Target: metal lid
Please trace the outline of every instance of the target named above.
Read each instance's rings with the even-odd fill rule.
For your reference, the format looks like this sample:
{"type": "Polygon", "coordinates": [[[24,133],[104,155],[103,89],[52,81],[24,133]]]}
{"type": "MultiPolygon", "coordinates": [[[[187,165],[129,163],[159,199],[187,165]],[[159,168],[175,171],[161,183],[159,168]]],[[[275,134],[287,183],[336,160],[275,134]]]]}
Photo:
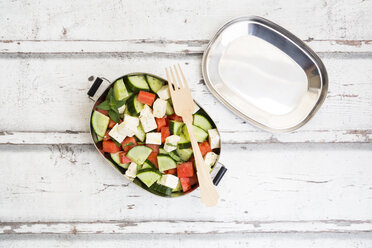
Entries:
{"type": "Polygon", "coordinates": [[[327,72],[319,57],[299,39],[281,27],[265,19],[258,17],[243,17],[231,21],[222,27],[211,41],[204,53],[202,67],[204,79],[209,90],[232,111],[256,126],[272,132],[282,132],[295,130],[305,124],[314,114],[323,102],[327,94],[328,84],[327,72]]]}

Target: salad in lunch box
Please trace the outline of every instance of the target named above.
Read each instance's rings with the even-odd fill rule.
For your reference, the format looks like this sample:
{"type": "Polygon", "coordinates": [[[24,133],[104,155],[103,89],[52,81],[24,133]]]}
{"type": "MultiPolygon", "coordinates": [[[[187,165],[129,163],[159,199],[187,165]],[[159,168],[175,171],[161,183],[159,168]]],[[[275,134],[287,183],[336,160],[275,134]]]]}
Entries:
{"type": "MultiPolygon", "coordinates": [[[[165,196],[170,196],[176,192],[183,193],[188,192],[198,186],[191,144],[186,126],[182,121],[182,117],[176,115],[173,109],[167,82],[154,76],[146,74],[132,74],[118,79],[113,84],[107,91],[105,98],[97,102],[91,117],[92,133],[95,142],[100,152],[116,166],[126,177],[152,192],[165,196]]],[[[218,158],[220,150],[220,139],[219,134],[213,122],[206,113],[195,104],[195,110],[193,116],[193,123],[194,133],[206,165],[212,170],[218,158]]]]}

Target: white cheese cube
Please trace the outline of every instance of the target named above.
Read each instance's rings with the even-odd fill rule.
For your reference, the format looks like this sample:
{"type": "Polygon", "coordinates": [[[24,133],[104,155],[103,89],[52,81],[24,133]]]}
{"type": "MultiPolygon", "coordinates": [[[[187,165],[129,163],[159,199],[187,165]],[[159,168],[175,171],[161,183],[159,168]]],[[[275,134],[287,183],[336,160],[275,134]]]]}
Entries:
{"type": "Polygon", "coordinates": [[[177,149],[177,145],[180,139],[180,136],[174,135],[170,135],[172,136],[168,136],[165,141],[164,148],[164,149],[166,152],[170,152],[177,149]]]}
{"type": "Polygon", "coordinates": [[[146,144],[150,144],[161,145],[161,133],[153,132],[151,132],[146,134],[146,144]]]}
{"type": "Polygon", "coordinates": [[[169,86],[168,85],[164,85],[163,87],[158,90],[157,95],[158,95],[160,99],[166,100],[170,98],[169,86]]]}
{"type": "Polygon", "coordinates": [[[121,125],[124,123],[120,123],[122,124],[119,124],[118,128],[118,132],[125,137],[132,137],[134,136],[136,132],[133,132],[133,130],[129,129],[124,125],[121,125]]]}
{"type": "Polygon", "coordinates": [[[166,109],[167,101],[163,100],[158,98],[154,103],[153,106],[153,115],[158,118],[162,118],[166,113],[166,109]]]}
{"type": "Polygon", "coordinates": [[[122,133],[118,130],[119,124],[117,124],[110,130],[109,135],[110,136],[118,142],[121,143],[125,138],[126,136],[127,135],[122,133]]]}
{"type": "Polygon", "coordinates": [[[151,114],[147,114],[149,115],[140,116],[140,120],[143,128],[146,133],[151,131],[157,128],[157,125],[154,116],[151,114]]]}
{"type": "Polygon", "coordinates": [[[131,162],[128,168],[125,173],[125,175],[131,178],[135,178],[137,173],[137,167],[138,167],[136,163],[132,162],[131,162]]]}
{"type": "Polygon", "coordinates": [[[125,114],[123,123],[120,123],[124,126],[130,130],[134,132],[138,131],[137,130],[137,126],[139,125],[139,119],[136,117],[135,117],[125,114]]]}
{"type": "Polygon", "coordinates": [[[140,117],[149,115],[153,115],[152,113],[152,109],[147,105],[145,104],[143,109],[142,109],[140,113],[140,117]]]}
{"type": "Polygon", "coordinates": [[[125,177],[129,180],[133,182],[134,180],[135,179],[124,174],[125,177]]]}
{"type": "Polygon", "coordinates": [[[210,129],[209,131],[208,129],[209,138],[209,142],[211,149],[220,148],[220,137],[217,131],[217,129],[210,129]]]}
{"type": "Polygon", "coordinates": [[[118,110],[119,114],[123,114],[125,110],[126,106],[126,104],[123,104],[122,106],[118,108],[118,110]]]}
{"type": "Polygon", "coordinates": [[[167,187],[174,189],[177,187],[179,179],[178,177],[170,174],[165,174],[167,175],[163,175],[158,181],[158,183],[167,187]]]}
{"type": "Polygon", "coordinates": [[[218,156],[216,153],[212,152],[208,152],[205,156],[204,159],[205,164],[209,167],[211,167],[216,163],[218,156]]]}

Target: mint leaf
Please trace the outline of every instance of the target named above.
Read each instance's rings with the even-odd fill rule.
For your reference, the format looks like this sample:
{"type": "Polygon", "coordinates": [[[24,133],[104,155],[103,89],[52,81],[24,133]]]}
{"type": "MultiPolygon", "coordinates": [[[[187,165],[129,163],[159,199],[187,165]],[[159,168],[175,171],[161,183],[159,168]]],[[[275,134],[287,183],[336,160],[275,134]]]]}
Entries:
{"type": "Polygon", "coordinates": [[[115,107],[118,108],[122,106],[126,103],[126,100],[121,100],[123,101],[115,101],[115,107]]]}
{"type": "Polygon", "coordinates": [[[121,144],[114,139],[111,140],[116,144],[117,147],[121,147],[121,144]]]}
{"type": "Polygon", "coordinates": [[[136,145],[132,142],[130,142],[124,145],[123,144],[123,148],[129,146],[136,145]]]}
{"type": "Polygon", "coordinates": [[[112,96],[113,98],[113,88],[110,88],[110,89],[106,97],[106,100],[110,100],[111,101],[112,96]]]}
{"type": "Polygon", "coordinates": [[[109,116],[114,122],[119,123],[120,121],[120,116],[117,110],[116,111],[116,112],[111,109],[109,110],[108,111],[109,116]]]}
{"type": "Polygon", "coordinates": [[[98,109],[105,110],[109,110],[110,108],[109,102],[107,100],[103,102],[97,106],[98,109]]]}

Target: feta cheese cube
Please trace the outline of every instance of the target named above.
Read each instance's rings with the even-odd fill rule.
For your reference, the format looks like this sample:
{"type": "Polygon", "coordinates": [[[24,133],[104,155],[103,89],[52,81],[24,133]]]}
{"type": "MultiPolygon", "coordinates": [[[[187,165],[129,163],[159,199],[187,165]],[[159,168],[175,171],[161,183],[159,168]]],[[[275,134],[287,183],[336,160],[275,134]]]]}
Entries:
{"type": "Polygon", "coordinates": [[[205,164],[209,167],[211,167],[216,163],[218,156],[216,153],[212,152],[208,152],[205,156],[204,159],[205,164]]]}
{"type": "Polygon", "coordinates": [[[167,101],[163,100],[158,98],[154,103],[153,106],[153,115],[158,118],[163,118],[166,113],[166,109],[167,101]]]}
{"type": "Polygon", "coordinates": [[[118,130],[119,124],[117,124],[110,130],[109,135],[110,136],[118,142],[121,143],[125,138],[126,136],[127,135],[122,133],[118,130]]]}
{"type": "Polygon", "coordinates": [[[131,178],[135,178],[137,173],[137,169],[138,165],[136,163],[132,162],[131,162],[128,168],[125,173],[126,176],[131,178]]]}
{"type": "Polygon", "coordinates": [[[157,128],[157,125],[154,116],[151,114],[147,114],[149,115],[140,116],[140,120],[143,128],[146,133],[151,131],[157,128]]]}
{"type": "Polygon", "coordinates": [[[158,183],[167,187],[174,189],[177,187],[179,180],[180,179],[176,176],[169,174],[165,174],[167,175],[163,175],[158,181],[158,183]]]}
{"type": "Polygon", "coordinates": [[[123,104],[122,106],[118,108],[118,110],[119,114],[123,114],[125,110],[126,106],[126,104],[123,104]]]}
{"type": "Polygon", "coordinates": [[[159,89],[157,93],[157,95],[158,95],[160,99],[166,100],[170,98],[169,86],[167,85],[165,85],[159,89]]]}
{"type": "Polygon", "coordinates": [[[161,145],[161,133],[153,132],[151,132],[146,134],[146,144],[150,144],[161,145]]]}
{"type": "Polygon", "coordinates": [[[119,124],[118,128],[118,132],[125,137],[132,137],[134,136],[136,132],[133,132],[133,130],[129,129],[124,125],[121,125],[124,123],[120,123],[122,124],[119,124]]]}
{"type": "Polygon", "coordinates": [[[140,117],[142,116],[153,115],[152,113],[152,109],[147,105],[145,104],[143,109],[142,109],[140,113],[140,117]]]}
{"type": "Polygon", "coordinates": [[[208,129],[209,139],[209,143],[211,147],[211,149],[220,148],[220,137],[217,131],[217,129],[210,129],[209,131],[208,129]]]}
{"type": "Polygon", "coordinates": [[[135,117],[125,114],[124,116],[124,120],[122,124],[127,128],[134,132],[138,131],[137,130],[137,126],[139,125],[139,119],[136,117],[135,117]]]}
{"type": "Polygon", "coordinates": [[[164,148],[164,149],[166,152],[170,152],[177,149],[177,145],[180,139],[180,136],[174,135],[170,135],[172,136],[168,136],[165,141],[164,148]]]}

